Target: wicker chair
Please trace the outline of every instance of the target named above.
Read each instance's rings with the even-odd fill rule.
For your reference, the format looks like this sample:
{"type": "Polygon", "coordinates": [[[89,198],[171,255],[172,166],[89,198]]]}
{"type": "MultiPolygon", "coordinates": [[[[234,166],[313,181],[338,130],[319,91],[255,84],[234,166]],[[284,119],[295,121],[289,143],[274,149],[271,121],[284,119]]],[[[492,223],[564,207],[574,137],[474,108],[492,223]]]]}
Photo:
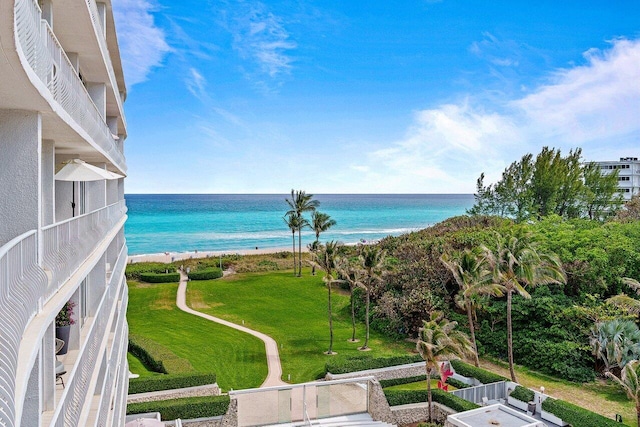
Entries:
{"type": "MultiPolygon", "coordinates": [[[[64,380],[62,376],[66,373],[63,363],[59,361],[56,356],[55,371],[56,379],[56,383],[57,385],[59,380],[63,387],[65,387],[64,380]]],[[[63,340],[55,338],[55,351],[56,355],[57,355],[65,344],[63,340]]]]}

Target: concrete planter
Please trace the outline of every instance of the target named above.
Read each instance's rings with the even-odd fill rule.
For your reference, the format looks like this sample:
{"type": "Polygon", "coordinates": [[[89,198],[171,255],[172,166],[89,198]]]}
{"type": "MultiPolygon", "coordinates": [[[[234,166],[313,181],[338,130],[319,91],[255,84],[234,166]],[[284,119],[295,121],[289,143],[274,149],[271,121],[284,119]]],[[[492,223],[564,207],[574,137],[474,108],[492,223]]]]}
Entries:
{"type": "Polygon", "coordinates": [[[541,413],[541,417],[545,420],[549,421],[559,426],[568,426],[569,424],[556,416],[553,414],[542,409],[541,413]]]}
{"type": "Polygon", "coordinates": [[[521,401],[510,396],[507,399],[508,404],[521,410],[526,412],[528,409],[528,403],[526,402],[521,401]]]}

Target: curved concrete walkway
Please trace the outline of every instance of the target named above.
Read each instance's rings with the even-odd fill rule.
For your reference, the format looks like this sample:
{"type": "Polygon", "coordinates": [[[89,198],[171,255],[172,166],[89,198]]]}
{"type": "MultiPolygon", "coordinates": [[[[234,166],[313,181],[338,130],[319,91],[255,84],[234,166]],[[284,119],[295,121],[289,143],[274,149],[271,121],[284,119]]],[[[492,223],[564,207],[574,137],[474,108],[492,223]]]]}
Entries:
{"type": "Polygon", "coordinates": [[[282,371],[277,343],[274,339],[264,334],[245,327],[207,314],[202,313],[192,309],[186,305],[186,294],[188,278],[184,272],[180,271],[180,281],[176,299],[176,303],[179,309],[183,311],[223,325],[247,333],[256,337],[264,342],[267,359],[268,371],[267,377],[260,387],[278,386],[289,384],[281,381],[282,371]]]}

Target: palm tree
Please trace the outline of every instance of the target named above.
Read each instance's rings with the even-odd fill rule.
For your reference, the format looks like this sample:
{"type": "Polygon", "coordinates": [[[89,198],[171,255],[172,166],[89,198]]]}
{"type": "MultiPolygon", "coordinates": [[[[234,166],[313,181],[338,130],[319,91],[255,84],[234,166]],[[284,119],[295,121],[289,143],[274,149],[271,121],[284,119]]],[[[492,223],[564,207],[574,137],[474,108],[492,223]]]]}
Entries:
{"type": "Polygon", "coordinates": [[[326,245],[320,245],[317,251],[312,254],[312,263],[324,271],[323,280],[327,286],[328,292],[328,314],[330,334],[330,339],[329,348],[326,354],[331,355],[335,354],[333,351],[333,335],[331,289],[332,291],[332,284],[342,281],[334,278],[334,272],[336,271],[342,251],[342,244],[334,241],[326,242],[326,245]]]}
{"type": "Polygon", "coordinates": [[[471,340],[475,354],[474,363],[476,367],[480,366],[478,357],[474,323],[475,311],[474,297],[486,295],[490,295],[499,297],[503,295],[499,285],[492,282],[492,274],[488,263],[486,254],[481,252],[479,248],[472,250],[467,249],[461,252],[447,253],[443,254],[440,259],[447,269],[452,273],[453,277],[459,288],[457,303],[459,307],[466,310],[471,340]]]}
{"type": "Polygon", "coordinates": [[[527,299],[531,298],[525,287],[533,287],[539,284],[566,283],[566,275],[559,259],[554,253],[545,253],[538,249],[536,243],[532,240],[532,236],[522,228],[518,228],[512,235],[503,236],[498,233],[496,251],[492,254],[488,249],[483,248],[489,257],[488,259],[494,268],[494,283],[498,284],[502,293],[507,294],[507,333],[509,366],[512,381],[517,382],[514,367],[513,353],[512,310],[512,295],[516,293],[527,299]]]}
{"type": "Polygon", "coordinates": [[[357,342],[356,335],[356,330],[354,290],[357,288],[362,287],[363,275],[363,270],[350,264],[348,258],[342,257],[338,267],[338,271],[341,278],[349,284],[350,290],[351,313],[352,321],[352,335],[351,342],[357,342]]]}
{"type": "Polygon", "coordinates": [[[308,221],[305,220],[303,216],[304,212],[314,211],[319,206],[319,202],[313,199],[313,194],[307,194],[302,190],[295,191],[291,189],[291,199],[285,199],[290,208],[286,215],[293,214],[299,218],[298,227],[299,246],[298,257],[298,276],[301,276],[302,263],[301,248],[301,234],[302,228],[309,225],[308,221]]]}
{"type": "Polygon", "coordinates": [[[293,254],[294,274],[295,277],[296,273],[296,269],[297,265],[296,262],[295,239],[295,234],[298,229],[298,217],[293,214],[287,214],[283,219],[292,232],[292,250],[293,254]]]}
{"type": "MultiPolygon", "coordinates": [[[[611,297],[606,300],[606,303],[613,305],[628,313],[628,314],[638,316],[640,319],[640,301],[634,298],[623,293],[618,294],[618,295],[611,297]]],[[[638,294],[640,294],[640,282],[634,279],[625,277],[621,279],[623,283],[627,285],[638,294]]]]}
{"type": "Polygon", "coordinates": [[[605,366],[605,373],[616,367],[623,369],[628,362],[640,358],[640,330],[634,322],[629,320],[616,319],[606,322],[599,322],[595,324],[591,331],[590,342],[594,355],[598,359],[602,360],[605,366]]]}
{"type": "Polygon", "coordinates": [[[637,421],[640,426],[640,361],[634,360],[626,364],[621,373],[620,379],[610,372],[605,373],[606,376],[620,385],[625,391],[628,397],[634,401],[637,415],[637,421]]]}
{"type": "Polygon", "coordinates": [[[452,359],[456,359],[473,354],[473,347],[468,337],[463,332],[456,330],[457,322],[450,322],[444,318],[441,312],[435,311],[430,314],[430,319],[427,321],[423,320],[423,327],[419,329],[419,334],[417,344],[417,350],[425,362],[427,381],[429,421],[432,422],[432,405],[431,376],[434,371],[438,371],[438,362],[452,359]]]}
{"type": "MultiPolygon", "coordinates": [[[[314,231],[316,239],[312,245],[310,250],[315,251],[319,244],[319,238],[321,233],[326,231],[333,226],[336,225],[336,220],[331,219],[330,215],[314,210],[311,217],[311,227],[314,231]]],[[[315,267],[312,267],[312,275],[315,275],[315,267]]]]}
{"type": "Polygon", "coordinates": [[[369,332],[370,329],[369,324],[370,295],[374,286],[381,278],[383,268],[386,261],[386,255],[385,251],[376,246],[369,245],[367,246],[363,246],[359,257],[361,265],[365,273],[364,279],[361,284],[361,287],[365,290],[366,298],[366,311],[365,316],[366,334],[365,343],[359,350],[368,350],[369,332]]]}

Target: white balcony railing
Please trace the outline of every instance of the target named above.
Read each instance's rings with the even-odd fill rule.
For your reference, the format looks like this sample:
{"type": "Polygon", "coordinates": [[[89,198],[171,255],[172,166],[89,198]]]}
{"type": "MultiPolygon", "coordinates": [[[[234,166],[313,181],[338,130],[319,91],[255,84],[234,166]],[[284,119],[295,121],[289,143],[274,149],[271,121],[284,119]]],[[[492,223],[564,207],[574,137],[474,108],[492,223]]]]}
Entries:
{"type": "Polygon", "coordinates": [[[126,173],[126,166],[124,156],[115,141],[111,132],[102,115],[89,95],[78,74],[69,60],[48,23],[41,18],[41,10],[35,0],[16,0],[15,7],[15,20],[18,43],[30,66],[41,81],[47,87],[54,99],[87,134],[112,162],[122,171],[126,173]]]}
{"type": "Polygon", "coordinates": [[[0,395],[0,425],[7,427],[16,427],[15,400],[16,378],[18,362],[18,353],[22,336],[28,323],[38,311],[39,301],[46,288],[47,281],[46,274],[38,267],[37,244],[37,235],[35,230],[17,237],[0,248],[0,324],[3,328],[0,332],[0,395]]]}
{"type": "MultiPolygon", "coordinates": [[[[100,401],[94,426],[103,427],[109,426],[108,421],[112,398],[118,378],[118,369],[124,369],[126,366],[120,366],[122,353],[127,354],[126,347],[128,343],[127,338],[128,334],[127,321],[126,317],[127,313],[128,295],[126,287],[124,287],[116,320],[116,328],[110,353],[107,362],[105,379],[100,396],[100,401]]],[[[116,284],[122,280],[122,275],[126,266],[126,247],[123,247],[123,251],[114,270],[117,274],[110,277],[113,282],[108,286],[119,286],[116,284]]]]}
{"type": "MultiPolygon", "coordinates": [[[[108,327],[110,323],[111,312],[114,308],[114,302],[119,295],[121,291],[126,293],[126,288],[112,285],[116,283],[123,283],[117,277],[122,277],[126,263],[121,263],[119,259],[117,263],[119,270],[115,270],[111,282],[104,293],[86,337],[78,353],[77,359],[60,400],[60,404],[56,409],[53,419],[50,425],[58,427],[81,425],[80,420],[87,399],[90,399],[92,394],[89,389],[91,380],[97,365],[101,346],[108,332],[108,327]]],[[[121,258],[126,258],[126,248],[121,255],[121,258]]]]}
{"type": "Polygon", "coordinates": [[[109,230],[113,228],[126,212],[126,206],[124,200],[92,212],[43,228],[42,234],[43,244],[43,257],[42,264],[51,277],[45,296],[46,301],[54,294],[87,258],[109,230]]]}

